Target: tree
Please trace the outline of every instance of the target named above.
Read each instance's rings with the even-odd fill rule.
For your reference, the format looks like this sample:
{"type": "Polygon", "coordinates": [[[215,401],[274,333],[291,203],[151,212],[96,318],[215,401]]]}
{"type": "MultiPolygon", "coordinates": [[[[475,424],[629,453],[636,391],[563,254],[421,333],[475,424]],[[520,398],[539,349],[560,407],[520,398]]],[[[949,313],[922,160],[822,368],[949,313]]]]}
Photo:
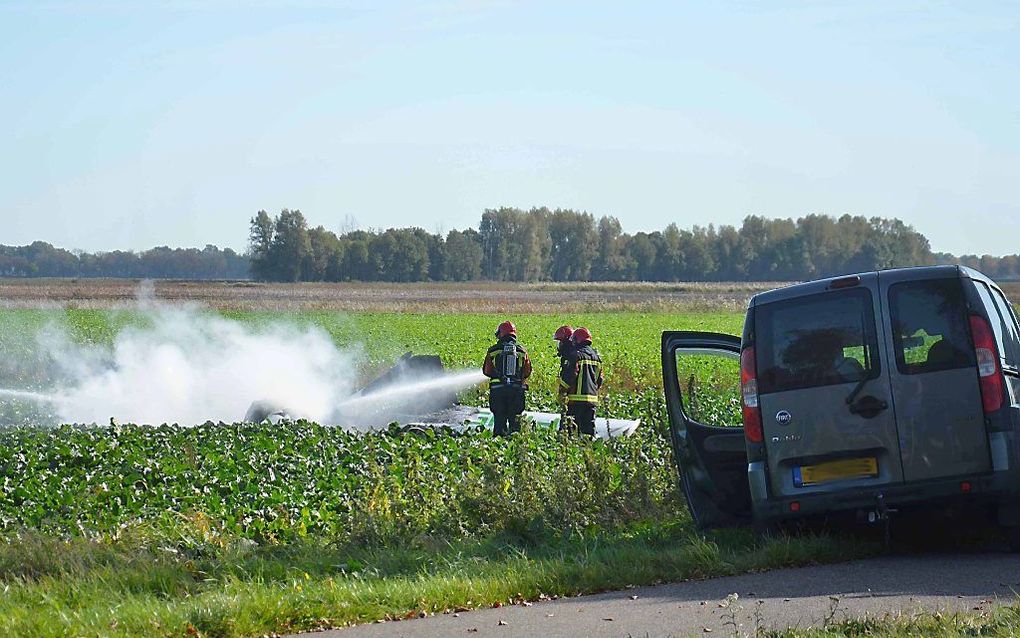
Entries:
{"type": "Polygon", "coordinates": [[[372,256],[376,263],[375,269],[381,279],[385,281],[406,282],[427,280],[429,271],[428,248],[423,239],[412,229],[388,229],[383,233],[374,237],[371,244],[372,256]]]}
{"type": "Polygon", "coordinates": [[[354,280],[367,281],[376,280],[377,276],[371,256],[370,245],[370,239],[366,236],[352,238],[345,245],[342,273],[342,280],[354,280]]]}
{"type": "Polygon", "coordinates": [[[748,278],[749,250],[744,239],[740,234],[737,229],[729,225],[719,227],[715,248],[715,261],[717,265],[717,276],[719,280],[730,281],[744,280],[748,278]]]}
{"type": "Polygon", "coordinates": [[[477,279],[481,276],[482,266],[482,244],[481,235],[475,230],[469,229],[465,231],[451,230],[446,237],[443,266],[443,279],[449,281],[468,281],[477,279]]]}
{"type": "Polygon", "coordinates": [[[926,238],[901,220],[844,215],[837,218],[813,213],[795,220],[747,216],[739,226],[681,228],[673,222],[660,232],[625,234],[617,218],[601,217],[597,224],[591,214],[569,210],[498,208],[484,211],[478,230],[451,231],[445,236],[418,228],[391,228],[384,232],[357,230],[353,221],[340,236],[319,226],[310,230],[301,212],[284,209],[274,218],[262,209],[249,220],[249,247],[244,255],[208,244],[202,249],[158,246],[146,251],[72,252],[38,241],[26,246],[0,246],[0,275],[19,277],[46,276],[89,277],[150,277],[239,279],[250,275],[258,280],[405,281],[490,279],[512,281],[561,280],[757,280],[804,279],[883,268],[927,264],[964,264],[1000,279],[1020,278],[1020,255],[992,256],[933,254],[926,238]]]}
{"type": "Polygon", "coordinates": [[[432,234],[428,233],[422,229],[418,228],[414,232],[421,242],[425,244],[428,260],[428,279],[435,281],[440,281],[444,279],[445,266],[445,262],[447,255],[445,242],[443,237],[440,233],[432,234]]]}
{"type": "Polygon", "coordinates": [[[635,262],[633,279],[640,281],[652,281],[657,280],[658,243],[657,238],[662,236],[658,233],[649,234],[644,232],[637,232],[630,241],[629,251],[635,262]]]}
{"type": "Polygon", "coordinates": [[[624,241],[622,237],[622,226],[617,218],[604,216],[598,221],[597,234],[597,253],[591,275],[593,280],[620,280],[625,279],[624,273],[627,269],[625,265],[624,241]]]}
{"type": "Polygon", "coordinates": [[[559,209],[548,215],[547,220],[550,256],[550,268],[549,277],[554,281],[576,281],[590,279],[593,262],[598,250],[598,236],[595,226],[594,218],[591,214],[559,209]]]}
{"type": "Polygon", "coordinates": [[[299,210],[293,210],[283,209],[280,214],[276,217],[274,230],[269,250],[269,258],[271,273],[269,279],[277,281],[293,282],[301,280],[301,274],[309,269],[304,260],[311,258],[311,249],[306,220],[299,210]]]}
{"type": "Polygon", "coordinates": [[[533,281],[548,278],[547,266],[551,251],[551,242],[548,231],[548,208],[534,209],[526,212],[510,207],[484,211],[479,229],[482,240],[483,254],[483,276],[489,279],[519,281],[533,281]]]}
{"type": "Polygon", "coordinates": [[[706,228],[695,226],[693,231],[682,235],[683,245],[683,252],[686,256],[686,263],[688,279],[701,281],[717,279],[716,273],[717,265],[715,261],[716,247],[716,236],[714,228],[710,226],[706,228]]]}
{"type": "MultiPolygon", "coordinates": [[[[675,223],[670,223],[661,235],[660,251],[656,260],[656,279],[667,281],[677,281],[684,277],[688,274],[685,256],[685,251],[691,250],[690,241],[690,233],[682,234],[675,223]]],[[[704,277],[705,273],[699,273],[698,277],[704,277]]]]}
{"type": "Polygon", "coordinates": [[[270,259],[270,250],[273,240],[274,224],[265,210],[261,210],[250,220],[249,243],[249,256],[251,263],[251,273],[254,278],[260,280],[270,279],[273,269],[270,259]]]}
{"type": "Polygon", "coordinates": [[[309,258],[303,262],[304,268],[302,275],[302,280],[309,281],[337,281],[342,251],[340,241],[335,234],[321,226],[308,230],[309,248],[309,258]]]}
{"type": "Polygon", "coordinates": [[[490,209],[483,212],[479,228],[483,252],[482,271],[483,277],[493,280],[508,280],[512,278],[514,266],[511,262],[512,258],[510,243],[515,232],[519,210],[507,208],[490,209]]]}

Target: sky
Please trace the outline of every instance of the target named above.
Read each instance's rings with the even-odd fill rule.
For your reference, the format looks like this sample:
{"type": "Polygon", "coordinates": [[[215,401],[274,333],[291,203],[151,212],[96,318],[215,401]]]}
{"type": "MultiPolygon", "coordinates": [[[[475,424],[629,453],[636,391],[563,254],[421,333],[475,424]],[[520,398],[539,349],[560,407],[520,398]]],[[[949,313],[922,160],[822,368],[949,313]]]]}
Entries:
{"type": "Polygon", "coordinates": [[[1000,255],[1020,252],[1020,5],[1015,2],[788,2],[506,2],[479,0],[384,2],[173,0],[0,0],[0,244],[48,243],[81,250],[145,249],[157,245],[246,247],[248,219],[260,209],[299,208],[313,226],[376,228],[419,226],[433,232],[475,226],[485,208],[552,206],[617,216],[628,232],[678,225],[738,224],[748,214],[790,218],[812,213],[899,217],[927,235],[936,251],[1000,255]]]}

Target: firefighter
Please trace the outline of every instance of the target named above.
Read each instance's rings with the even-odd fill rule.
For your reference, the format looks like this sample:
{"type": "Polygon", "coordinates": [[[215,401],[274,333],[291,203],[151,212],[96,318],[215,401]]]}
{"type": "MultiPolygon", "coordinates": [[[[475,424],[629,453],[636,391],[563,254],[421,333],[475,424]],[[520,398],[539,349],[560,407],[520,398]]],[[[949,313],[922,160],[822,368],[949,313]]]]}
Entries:
{"type": "Polygon", "coordinates": [[[575,348],[570,339],[573,333],[573,328],[568,325],[562,325],[554,332],[554,339],[557,343],[557,354],[559,358],[558,399],[560,418],[560,424],[559,429],[562,431],[566,430],[566,414],[568,386],[563,379],[564,370],[568,367],[573,368],[574,364],[573,360],[575,353],[575,348]]]}
{"type": "Polygon", "coordinates": [[[592,346],[592,336],[588,328],[580,327],[575,330],[570,339],[575,349],[572,359],[573,365],[566,365],[561,373],[561,380],[567,389],[567,415],[573,418],[579,433],[594,436],[595,414],[599,398],[599,392],[604,380],[601,358],[592,346]]]}
{"type": "Polygon", "coordinates": [[[506,436],[520,429],[520,415],[524,412],[525,402],[526,382],[532,371],[532,365],[526,350],[516,341],[516,328],[512,322],[507,321],[500,324],[495,333],[498,342],[490,347],[486,354],[482,369],[484,374],[490,379],[490,390],[489,405],[494,417],[493,436],[506,436]]]}

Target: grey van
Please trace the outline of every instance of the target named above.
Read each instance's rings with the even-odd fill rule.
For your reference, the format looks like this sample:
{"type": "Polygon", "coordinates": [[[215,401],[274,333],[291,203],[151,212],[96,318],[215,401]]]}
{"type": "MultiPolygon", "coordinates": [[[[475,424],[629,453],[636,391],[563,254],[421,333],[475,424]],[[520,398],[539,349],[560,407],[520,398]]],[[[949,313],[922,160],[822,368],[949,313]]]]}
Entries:
{"type": "Polygon", "coordinates": [[[1020,328],[1015,311],[1000,288],[986,276],[965,267],[941,266],[881,271],[804,283],[756,295],[749,304],[742,337],[708,332],[665,332],[662,336],[663,377],[672,440],[682,488],[695,522],[702,528],[747,523],[765,525],[805,516],[855,511],[875,521],[894,509],[958,501],[993,505],[1002,524],[1020,530],[1020,328]],[[739,360],[741,428],[701,423],[688,407],[677,362],[686,354],[718,355],[739,360]]]}

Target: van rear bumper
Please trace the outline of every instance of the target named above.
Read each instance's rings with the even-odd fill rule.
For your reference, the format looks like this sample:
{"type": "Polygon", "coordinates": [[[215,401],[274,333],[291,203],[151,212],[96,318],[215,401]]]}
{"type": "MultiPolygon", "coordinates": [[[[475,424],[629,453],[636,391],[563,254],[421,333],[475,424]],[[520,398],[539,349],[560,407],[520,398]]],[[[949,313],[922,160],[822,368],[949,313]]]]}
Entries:
{"type": "Polygon", "coordinates": [[[885,507],[895,509],[921,508],[950,501],[970,503],[1004,504],[1020,497],[1020,469],[975,475],[968,475],[902,484],[887,484],[870,488],[854,488],[845,490],[768,499],[764,501],[755,501],[753,507],[755,520],[771,521],[851,511],[875,511],[883,502],[885,507]]]}

